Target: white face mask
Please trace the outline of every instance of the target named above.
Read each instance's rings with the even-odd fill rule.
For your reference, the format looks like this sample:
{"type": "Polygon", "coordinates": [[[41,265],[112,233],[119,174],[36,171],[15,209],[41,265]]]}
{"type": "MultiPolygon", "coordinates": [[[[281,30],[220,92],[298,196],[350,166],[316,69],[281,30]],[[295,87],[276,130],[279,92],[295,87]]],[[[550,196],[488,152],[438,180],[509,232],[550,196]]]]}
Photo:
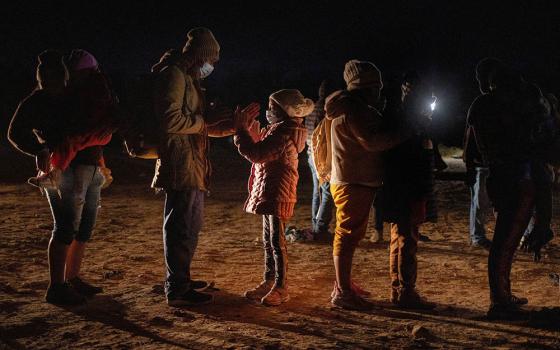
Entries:
{"type": "Polygon", "coordinates": [[[278,122],[281,121],[278,117],[274,111],[270,110],[266,110],[266,118],[269,123],[269,124],[273,124],[278,122]]]}
{"type": "Polygon", "coordinates": [[[200,78],[203,79],[207,77],[213,72],[214,68],[215,67],[207,62],[205,62],[203,66],[199,69],[200,74],[200,78]]]}

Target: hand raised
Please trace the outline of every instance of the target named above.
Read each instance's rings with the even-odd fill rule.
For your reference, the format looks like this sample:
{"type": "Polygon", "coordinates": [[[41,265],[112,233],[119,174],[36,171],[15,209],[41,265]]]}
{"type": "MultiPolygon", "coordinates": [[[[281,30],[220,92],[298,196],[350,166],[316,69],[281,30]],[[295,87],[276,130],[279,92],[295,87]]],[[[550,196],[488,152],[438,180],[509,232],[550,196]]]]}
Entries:
{"type": "Polygon", "coordinates": [[[238,105],[234,114],[234,122],[235,128],[239,130],[239,129],[248,130],[252,123],[258,115],[260,110],[260,106],[256,103],[252,103],[242,109],[238,105]]]}

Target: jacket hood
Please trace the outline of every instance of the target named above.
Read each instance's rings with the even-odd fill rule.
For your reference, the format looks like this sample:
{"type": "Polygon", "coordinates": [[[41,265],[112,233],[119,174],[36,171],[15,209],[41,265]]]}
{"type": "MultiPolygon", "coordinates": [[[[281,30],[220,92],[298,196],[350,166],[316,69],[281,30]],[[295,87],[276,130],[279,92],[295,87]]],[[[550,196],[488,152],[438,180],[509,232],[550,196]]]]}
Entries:
{"type": "Polygon", "coordinates": [[[291,118],[278,123],[279,125],[288,136],[294,143],[297,149],[298,153],[302,152],[306,146],[307,134],[307,130],[304,123],[300,123],[294,119],[291,118]]]}
{"type": "Polygon", "coordinates": [[[346,90],[340,90],[333,93],[326,98],[325,105],[326,118],[330,120],[337,118],[345,114],[353,113],[360,109],[369,107],[361,100],[350,92],[346,90]]]}
{"type": "Polygon", "coordinates": [[[167,66],[180,63],[182,58],[182,52],[176,49],[170,49],[164,53],[158,62],[152,66],[151,71],[157,73],[163,70],[167,66]]]}

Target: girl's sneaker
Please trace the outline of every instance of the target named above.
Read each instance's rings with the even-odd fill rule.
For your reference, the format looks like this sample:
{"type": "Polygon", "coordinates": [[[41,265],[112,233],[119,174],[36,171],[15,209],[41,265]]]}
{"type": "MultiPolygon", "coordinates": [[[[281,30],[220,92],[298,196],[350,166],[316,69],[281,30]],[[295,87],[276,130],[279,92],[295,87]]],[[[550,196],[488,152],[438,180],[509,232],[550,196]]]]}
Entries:
{"type": "Polygon", "coordinates": [[[264,281],[256,287],[252,289],[246,291],[244,295],[247,298],[253,301],[261,301],[263,297],[267,295],[271,290],[275,282],[271,281],[264,281]]]}
{"type": "Polygon", "coordinates": [[[288,293],[287,288],[283,288],[275,286],[262,298],[261,302],[263,305],[272,306],[278,306],[285,302],[289,301],[290,298],[288,293]]]}

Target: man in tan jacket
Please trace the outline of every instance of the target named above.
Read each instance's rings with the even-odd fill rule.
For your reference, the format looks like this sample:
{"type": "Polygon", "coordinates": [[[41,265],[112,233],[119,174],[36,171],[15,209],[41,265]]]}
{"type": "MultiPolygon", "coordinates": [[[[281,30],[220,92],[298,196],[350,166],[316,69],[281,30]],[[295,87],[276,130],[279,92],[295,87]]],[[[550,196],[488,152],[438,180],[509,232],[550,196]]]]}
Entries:
{"type": "Polygon", "coordinates": [[[212,295],[198,292],[208,286],[207,282],[192,280],[190,274],[190,266],[198,241],[198,236],[203,220],[203,209],[205,193],[208,189],[210,166],[208,158],[208,136],[218,137],[232,135],[234,131],[231,110],[222,110],[210,115],[205,109],[204,96],[200,81],[210,74],[219,58],[220,47],[212,32],[205,28],[195,28],[188,32],[188,40],[181,52],[168,51],[153,69],[157,75],[154,94],[155,112],[160,121],[160,142],[155,174],[151,187],[165,189],[166,195],[163,232],[166,269],[166,279],[165,288],[168,305],[173,306],[194,305],[212,302],[212,295]]]}
{"type": "Polygon", "coordinates": [[[403,131],[387,132],[383,130],[381,113],[374,107],[378,102],[382,86],[381,73],[373,63],[364,61],[352,60],[346,63],[344,74],[348,89],[333,93],[326,101],[326,117],[330,121],[331,172],[330,176],[331,190],[337,210],[335,235],[333,245],[333,256],[336,275],[336,282],[331,301],[333,305],[348,309],[361,310],[371,308],[371,304],[361,297],[366,293],[351,281],[351,273],[353,254],[360,240],[364,237],[367,227],[369,212],[378,189],[382,185],[383,171],[383,152],[397,145],[405,139],[407,133],[403,131]]]}

